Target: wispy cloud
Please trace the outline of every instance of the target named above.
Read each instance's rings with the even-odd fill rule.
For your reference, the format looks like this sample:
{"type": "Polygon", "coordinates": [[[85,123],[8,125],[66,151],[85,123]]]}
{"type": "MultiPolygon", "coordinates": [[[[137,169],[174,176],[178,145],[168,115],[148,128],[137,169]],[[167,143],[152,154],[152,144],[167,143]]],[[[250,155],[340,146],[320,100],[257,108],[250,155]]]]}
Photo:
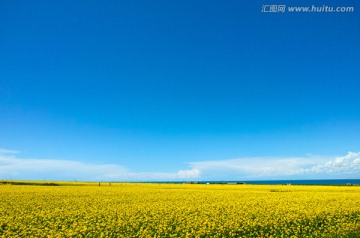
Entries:
{"type": "Polygon", "coordinates": [[[261,157],[241,158],[224,160],[198,161],[188,163],[189,169],[182,170],[178,170],[174,172],[141,172],[133,171],[123,165],[115,164],[98,164],[67,160],[20,158],[18,151],[0,149],[0,179],[23,179],[71,180],[96,181],[101,180],[124,181],[154,181],[211,180],[249,180],[272,179],[291,179],[334,178],[354,178],[360,176],[360,153],[349,152],[346,156],[337,157],[309,156],[301,157],[261,157]]]}
{"type": "Polygon", "coordinates": [[[53,180],[80,180],[85,181],[110,180],[133,181],[170,180],[184,180],[193,179],[199,177],[200,173],[199,169],[180,170],[176,172],[133,172],[124,166],[116,164],[100,164],[90,163],[68,160],[42,159],[24,158],[19,158],[15,156],[18,152],[0,149],[0,179],[8,179],[53,180]]]}
{"type": "Polygon", "coordinates": [[[88,180],[90,177],[93,180],[106,179],[110,178],[115,174],[124,174],[129,171],[123,166],[112,164],[95,164],[64,160],[42,159],[28,159],[18,158],[0,155],[0,174],[2,178],[13,179],[38,179],[71,180],[75,179],[80,180],[88,180]]]}
{"type": "MultiPolygon", "coordinates": [[[[191,168],[193,169],[185,170],[180,170],[176,172],[130,172],[126,174],[126,176],[127,180],[134,181],[178,181],[196,179],[200,178],[201,172],[201,171],[195,168],[191,168]]],[[[118,178],[121,179],[121,177],[118,178]]]]}
{"type": "Polygon", "coordinates": [[[4,149],[0,148],[0,155],[4,155],[17,154],[19,153],[19,151],[11,150],[4,149]]]}
{"type": "Polygon", "coordinates": [[[266,157],[255,157],[251,158],[241,158],[225,160],[193,162],[189,163],[192,168],[200,170],[204,176],[209,177],[209,179],[226,179],[230,177],[233,179],[266,179],[277,178],[291,175],[295,171],[301,168],[310,168],[320,161],[324,161],[324,158],[319,157],[315,160],[309,157],[292,157],[288,158],[266,157]]]}
{"type": "Polygon", "coordinates": [[[294,171],[294,174],[300,174],[309,175],[313,174],[322,175],[326,175],[330,174],[337,177],[349,176],[353,177],[357,176],[358,178],[360,175],[360,153],[349,152],[346,156],[338,157],[333,160],[314,166],[310,168],[300,169],[296,171],[294,171]]]}
{"type": "Polygon", "coordinates": [[[205,178],[212,179],[235,179],[247,180],[256,179],[288,179],[337,178],[352,178],[360,176],[360,153],[349,152],[347,155],[339,157],[309,156],[303,157],[289,157],[285,158],[277,157],[263,157],[243,158],[224,160],[192,162],[188,164],[194,169],[198,169],[205,178]]]}

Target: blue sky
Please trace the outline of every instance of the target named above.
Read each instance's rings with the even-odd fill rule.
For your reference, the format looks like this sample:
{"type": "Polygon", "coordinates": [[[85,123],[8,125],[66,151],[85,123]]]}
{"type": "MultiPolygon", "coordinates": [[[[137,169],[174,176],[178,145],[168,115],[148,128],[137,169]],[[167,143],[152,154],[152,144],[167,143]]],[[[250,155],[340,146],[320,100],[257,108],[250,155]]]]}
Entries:
{"type": "Polygon", "coordinates": [[[360,172],[360,28],[359,1],[287,1],[286,6],[353,6],[355,13],[261,13],[263,4],[285,4],[265,1],[137,1],[5,1],[0,1],[0,149],[0,179],[119,180],[230,180],[296,178],[360,178],[360,172]]]}

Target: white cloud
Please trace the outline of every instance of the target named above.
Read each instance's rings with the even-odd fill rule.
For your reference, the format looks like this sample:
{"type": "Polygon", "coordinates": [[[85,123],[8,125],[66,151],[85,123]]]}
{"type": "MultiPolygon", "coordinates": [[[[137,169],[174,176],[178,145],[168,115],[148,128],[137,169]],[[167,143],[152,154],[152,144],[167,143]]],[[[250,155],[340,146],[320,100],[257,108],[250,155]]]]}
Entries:
{"type": "MultiPolygon", "coordinates": [[[[194,169],[198,169],[205,177],[209,177],[209,179],[221,180],[230,178],[235,180],[238,179],[268,179],[290,175],[295,170],[302,168],[312,167],[316,163],[313,158],[309,157],[278,158],[274,157],[254,157],[252,158],[243,158],[224,160],[210,161],[192,162],[188,164],[194,169]]],[[[324,159],[319,157],[318,161],[324,159]]]]}
{"type": "Polygon", "coordinates": [[[176,172],[136,172],[128,173],[127,176],[128,180],[137,181],[179,181],[196,179],[200,178],[200,176],[201,172],[197,169],[192,168],[194,169],[186,170],[180,170],[176,172]]]}
{"type": "Polygon", "coordinates": [[[349,152],[346,156],[338,157],[325,163],[319,164],[310,168],[302,169],[297,170],[299,171],[294,171],[294,174],[317,174],[328,175],[330,174],[338,177],[340,174],[340,176],[349,175],[355,175],[360,176],[360,153],[349,152]]]}
{"type": "Polygon", "coordinates": [[[36,159],[18,158],[14,156],[15,152],[2,149],[0,152],[0,179],[18,179],[41,180],[68,180],[91,181],[105,180],[132,181],[144,181],[185,180],[198,178],[200,176],[200,172],[198,169],[182,170],[175,172],[133,172],[124,166],[116,164],[99,164],[89,163],[67,160],[41,159],[36,159]]]}
{"type": "Polygon", "coordinates": [[[200,169],[194,168],[190,170],[179,170],[177,173],[177,177],[180,179],[197,178],[200,177],[201,173],[200,169]]]}
{"type": "Polygon", "coordinates": [[[2,178],[13,179],[48,179],[74,180],[72,179],[81,180],[88,180],[90,177],[93,180],[106,179],[110,178],[114,174],[124,174],[128,172],[126,168],[122,166],[111,164],[95,164],[79,162],[75,161],[63,160],[39,159],[25,159],[3,156],[0,155],[0,174],[2,178]]]}
{"type": "Polygon", "coordinates": [[[307,179],[346,178],[358,178],[360,175],[360,153],[349,152],[346,156],[339,157],[309,156],[303,157],[290,157],[286,158],[276,157],[263,157],[243,158],[224,160],[192,162],[188,164],[193,168],[200,171],[204,178],[219,180],[237,180],[280,179],[307,179]]]}
{"type": "Polygon", "coordinates": [[[18,151],[12,150],[8,150],[1,148],[0,149],[0,157],[2,155],[17,154],[20,152],[18,151]]]}
{"type": "Polygon", "coordinates": [[[282,157],[256,157],[206,161],[197,161],[188,163],[189,169],[172,172],[142,172],[132,171],[124,166],[117,164],[98,164],[67,160],[41,159],[18,158],[18,151],[13,151],[0,149],[0,179],[60,180],[99,181],[105,180],[116,181],[173,181],[196,180],[254,180],[277,179],[303,179],[326,178],[352,178],[360,176],[360,153],[354,153],[350,152],[346,155],[341,157],[328,157],[316,156],[294,157],[280,158],[282,157]]]}

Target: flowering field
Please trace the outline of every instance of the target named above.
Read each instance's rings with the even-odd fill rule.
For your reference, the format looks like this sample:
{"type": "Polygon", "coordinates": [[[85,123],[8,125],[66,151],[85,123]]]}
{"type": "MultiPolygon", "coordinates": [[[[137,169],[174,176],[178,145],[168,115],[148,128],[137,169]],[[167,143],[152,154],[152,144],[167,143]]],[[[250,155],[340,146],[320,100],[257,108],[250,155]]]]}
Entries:
{"type": "Polygon", "coordinates": [[[224,185],[170,184],[135,184],[105,183],[100,186],[94,183],[82,184],[73,184],[54,186],[0,185],[0,237],[360,237],[360,186],[326,186],[224,185]]]}

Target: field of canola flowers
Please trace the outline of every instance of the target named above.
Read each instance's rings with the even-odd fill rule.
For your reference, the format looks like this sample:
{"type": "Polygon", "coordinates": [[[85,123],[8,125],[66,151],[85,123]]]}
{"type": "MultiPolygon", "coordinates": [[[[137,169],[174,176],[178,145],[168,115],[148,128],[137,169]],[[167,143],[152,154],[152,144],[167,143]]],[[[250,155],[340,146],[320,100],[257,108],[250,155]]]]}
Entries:
{"type": "Polygon", "coordinates": [[[360,237],[360,186],[292,186],[270,185],[208,185],[186,184],[123,184],[117,183],[97,185],[98,184],[72,184],[60,186],[44,186],[0,185],[0,237],[360,237]]]}

